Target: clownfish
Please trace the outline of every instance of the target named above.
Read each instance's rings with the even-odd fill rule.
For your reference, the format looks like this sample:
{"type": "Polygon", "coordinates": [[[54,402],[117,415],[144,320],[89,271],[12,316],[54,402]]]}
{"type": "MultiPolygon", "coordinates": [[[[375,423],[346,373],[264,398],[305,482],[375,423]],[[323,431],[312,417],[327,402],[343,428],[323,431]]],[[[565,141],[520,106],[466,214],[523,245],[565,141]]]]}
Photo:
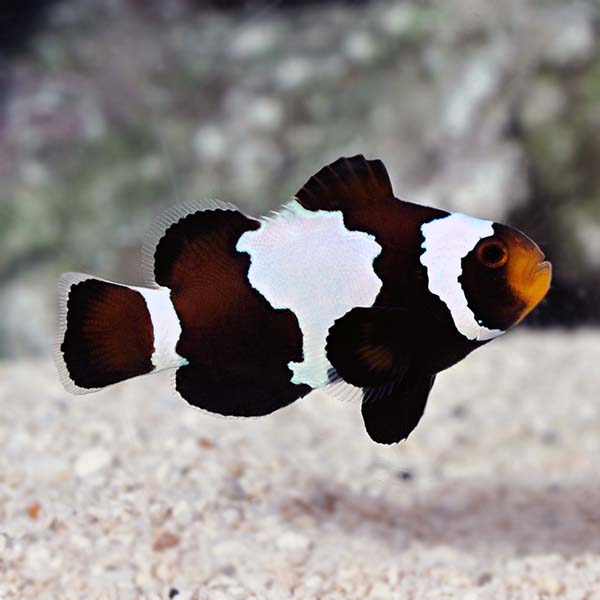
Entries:
{"type": "Polygon", "coordinates": [[[189,404],[220,415],[251,417],[269,414],[321,387],[343,396],[362,395],[362,414],[368,435],[376,442],[387,444],[403,441],[418,424],[437,373],[451,366],[518,323],[545,297],[551,282],[551,266],[537,245],[521,231],[490,221],[396,199],[384,163],[359,156],[339,159],[313,175],[292,200],[278,211],[258,219],[245,215],[233,205],[214,200],[168,209],[154,226],[142,252],[146,287],[129,286],[75,273],[64,273],[59,284],[60,325],[54,355],[63,384],[72,393],[88,393],[136,376],[173,369],[175,389],[189,404]]]}

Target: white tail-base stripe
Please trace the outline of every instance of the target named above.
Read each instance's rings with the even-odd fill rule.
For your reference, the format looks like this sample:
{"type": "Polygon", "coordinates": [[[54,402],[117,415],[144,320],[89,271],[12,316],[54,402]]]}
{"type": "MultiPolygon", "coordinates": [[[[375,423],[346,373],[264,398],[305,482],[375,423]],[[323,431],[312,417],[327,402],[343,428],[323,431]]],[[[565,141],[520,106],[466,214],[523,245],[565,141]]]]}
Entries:
{"type": "Polygon", "coordinates": [[[152,323],[154,338],[154,350],[151,360],[156,370],[161,370],[178,367],[187,364],[187,360],[176,353],[176,346],[182,332],[180,321],[170,297],[170,290],[164,287],[153,289],[129,286],[142,295],[146,303],[152,323]]]}

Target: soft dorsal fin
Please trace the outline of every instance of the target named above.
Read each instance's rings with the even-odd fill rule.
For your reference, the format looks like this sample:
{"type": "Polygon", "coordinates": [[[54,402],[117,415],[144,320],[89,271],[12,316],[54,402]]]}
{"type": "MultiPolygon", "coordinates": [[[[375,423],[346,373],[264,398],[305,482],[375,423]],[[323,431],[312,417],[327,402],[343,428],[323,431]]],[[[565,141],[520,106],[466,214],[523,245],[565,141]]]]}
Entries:
{"type": "Polygon", "coordinates": [[[324,167],[309,179],[295,197],[304,208],[311,210],[345,211],[376,205],[387,204],[395,200],[390,180],[386,168],[381,160],[366,160],[362,154],[352,157],[343,157],[324,167]]]}
{"type": "Polygon", "coordinates": [[[205,212],[219,210],[238,211],[237,207],[233,204],[217,200],[212,199],[200,201],[192,201],[168,208],[157,217],[144,241],[142,248],[142,270],[145,284],[150,287],[157,287],[155,269],[155,261],[157,248],[160,242],[170,228],[191,215],[200,212],[205,212]]]}

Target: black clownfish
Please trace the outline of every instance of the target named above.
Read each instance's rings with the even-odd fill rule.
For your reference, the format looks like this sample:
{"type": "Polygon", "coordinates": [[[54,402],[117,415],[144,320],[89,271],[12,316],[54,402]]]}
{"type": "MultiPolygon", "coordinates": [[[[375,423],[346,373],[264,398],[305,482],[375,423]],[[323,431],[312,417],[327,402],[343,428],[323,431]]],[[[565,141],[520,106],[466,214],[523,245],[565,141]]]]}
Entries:
{"type": "Polygon", "coordinates": [[[129,378],[166,369],[174,369],[176,391],[190,404],[214,413],[244,417],[267,415],[318,388],[362,396],[362,413],[368,434],[377,442],[388,444],[404,440],[419,422],[436,375],[521,321],[543,298],[550,286],[551,267],[536,244],[520,231],[492,222],[395,199],[384,163],[359,156],[340,159],[316,173],[281,211],[259,219],[248,217],[231,205],[216,201],[168,210],[158,221],[142,252],[148,288],[127,286],[80,274],[66,273],[60,281],[60,326],[55,355],[62,381],[71,393],[88,393],[129,378]]]}

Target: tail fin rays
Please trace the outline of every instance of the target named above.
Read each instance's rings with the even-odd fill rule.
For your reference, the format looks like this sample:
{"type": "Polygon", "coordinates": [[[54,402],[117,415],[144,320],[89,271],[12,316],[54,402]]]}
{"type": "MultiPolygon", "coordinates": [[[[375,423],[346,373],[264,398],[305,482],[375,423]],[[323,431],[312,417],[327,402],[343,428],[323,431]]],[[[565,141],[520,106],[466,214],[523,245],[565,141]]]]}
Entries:
{"type": "Polygon", "coordinates": [[[59,327],[54,349],[54,356],[61,381],[68,391],[77,394],[83,394],[93,392],[123,380],[153,371],[154,337],[152,319],[142,292],[126,286],[102,280],[80,273],[65,273],[59,281],[59,327]]]}
{"type": "Polygon", "coordinates": [[[53,347],[53,356],[60,380],[63,385],[70,393],[79,395],[86,394],[98,391],[103,388],[84,388],[80,387],[71,379],[64,355],[61,348],[64,340],[68,325],[67,321],[69,292],[72,287],[87,280],[94,278],[83,273],[72,272],[62,273],[58,283],[58,327],[56,336],[53,347]]]}

